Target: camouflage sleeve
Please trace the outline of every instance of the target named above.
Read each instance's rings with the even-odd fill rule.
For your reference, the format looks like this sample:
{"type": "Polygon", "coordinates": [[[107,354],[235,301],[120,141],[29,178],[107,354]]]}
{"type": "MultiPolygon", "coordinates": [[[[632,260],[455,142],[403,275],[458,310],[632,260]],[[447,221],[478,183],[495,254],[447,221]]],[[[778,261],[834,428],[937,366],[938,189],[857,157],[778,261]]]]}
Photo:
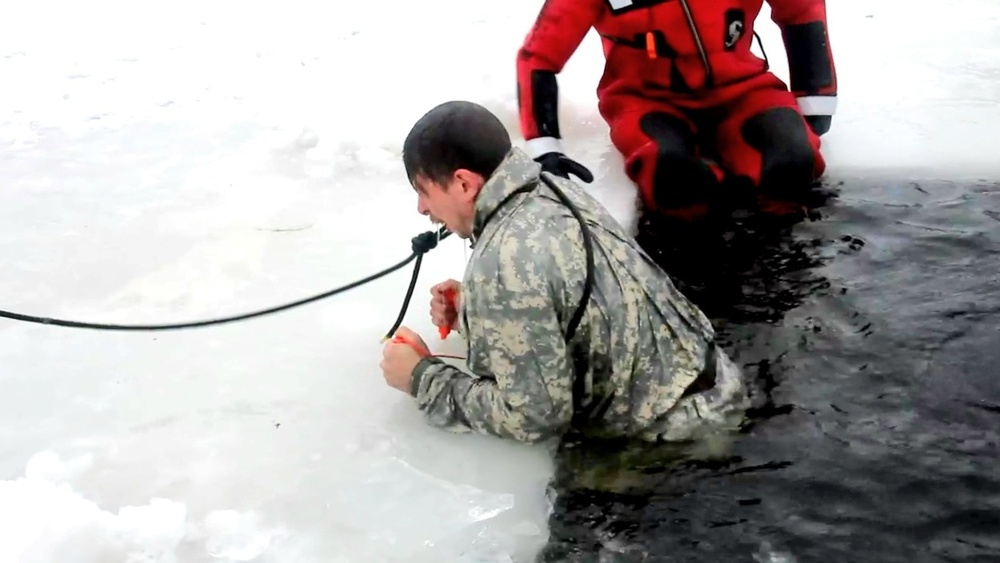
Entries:
{"type": "Polygon", "coordinates": [[[557,311],[568,308],[561,305],[565,292],[558,271],[539,276],[538,267],[557,268],[553,258],[539,260],[537,250],[531,249],[534,259],[526,259],[519,251],[527,252],[535,245],[507,240],[499,259],[499,279],[479,282],[488,285],[490,306],[479,310],[496,310],[496,304],[505,304],[497,316],[477,319],[476,326],[470,327],[470,374],[435,358],[424,358],[414,371],[411,391],[429,423],[435,426],[458,432],[474,431],[525,442],[538,442],[564,433],[569,427],[573,411],[572,388],[575,369],[566,349],[564,330],[557,311]]]}

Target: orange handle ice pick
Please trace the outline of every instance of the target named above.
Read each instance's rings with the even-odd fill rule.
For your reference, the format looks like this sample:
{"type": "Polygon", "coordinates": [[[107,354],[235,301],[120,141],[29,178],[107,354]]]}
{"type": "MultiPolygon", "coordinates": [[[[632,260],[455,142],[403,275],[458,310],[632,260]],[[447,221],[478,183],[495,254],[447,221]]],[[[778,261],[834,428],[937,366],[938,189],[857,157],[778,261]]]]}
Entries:
{"type": "MultiPolygon", "coordinates": [[[[441,339],[446,339],[451,332],[451,328],[448,326],[440,326],[439,329],[439,335],[441,339]]],[[[451,289],[445,291],[445,297],[454,308],[455,305],[455,291],[451,289]]]]}

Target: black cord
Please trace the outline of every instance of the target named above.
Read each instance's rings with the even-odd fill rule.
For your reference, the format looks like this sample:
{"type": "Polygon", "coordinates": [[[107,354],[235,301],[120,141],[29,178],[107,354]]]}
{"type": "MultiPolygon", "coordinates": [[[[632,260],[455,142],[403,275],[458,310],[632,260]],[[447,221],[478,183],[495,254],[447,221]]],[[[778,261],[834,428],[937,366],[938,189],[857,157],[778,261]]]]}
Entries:
{"type": "Polygon", "coordinates": [[[450,231],[445,231],[443,228],[436,232],[429,231],[419,235],[413,239],[413,246],[416,257],[416,262],[408,289],[399,313],[395,322],[384,337],[386,339],[391,338],[401,324],[408,309],[409,303],[416,285],[423,256],[425,252],[435,247],[439,241],[451,234],[450,231]],[[417,251],[422,248],[424,251],[417,251]]]}
{"type": "Polygon", "coordinates": [[[586,269],[583,293],[579,303],[569,323],[566,338],[567,342],[573,338],[587,306],[593,289],[595,268],[592,236],[591,232],[577,206],[573,204],[563,191],[556,186],[550,179],[542,175],[541,179],[557,196],[560,200],[571,212],[580,225],[585,253],[586,269]]]}
{"type": "MultiPolygon", "coordinates": [[[[595,273],[594,243],[591,231],[579,209],[554,182],[543,174],[540,179],[555,193],[558,198],[570,211],[579,224],[581,230],[582,240],[585,252],[586,268],[583,291],[578,305],[569,323],[565,339],[568,347],[573,338],[588,305],[593,290],[595,273]]],[[[585,382],[581,370],[586,358],[573,353],[576,370],[572,384],[572,393],[574,406],[573,425],[579,425],[587,416],[583,403],[583,398],[585,394],[585,382]]]]}
{"type": "Polygon", "coordinates": [[[754,30],[753,34],[757,41],[760,47],[765,64],[765,71],[770,69],[768,58],[761,39],[758,33],[754,30]]]}
{"type": "Polygon", "coordinates": [[[81,322],[34,316],[0,310],[0,317],[18,321],[73,328],[86,328],[104,330],[135,331],[150,331],[180,329],[209,326],[238,321],[286,310],[332,296],[381,278],[402,268],[415,259],[417,260],[408,292],[396,324],[389,334],[395,332],[408,306],[418,275],[423,254],[436,247],[439,241],[452,234],[443,228],[437,231],[424,232],[411,240],[413,252],[409,257],[395,265],[357,281],[317,295],[282,305],[249,313],[228,317],[193,322],[169,324],[129,325],[81,322]]]}
{"type": "Polygon", "coordinates": [[[383,339],[388,339],[392,337],[401,324],[404,318],[417,281],[422,259],[422,255],[418,255],[416,261],[408,289],[396,320],[392,326],[387,332],[383,339]]]}

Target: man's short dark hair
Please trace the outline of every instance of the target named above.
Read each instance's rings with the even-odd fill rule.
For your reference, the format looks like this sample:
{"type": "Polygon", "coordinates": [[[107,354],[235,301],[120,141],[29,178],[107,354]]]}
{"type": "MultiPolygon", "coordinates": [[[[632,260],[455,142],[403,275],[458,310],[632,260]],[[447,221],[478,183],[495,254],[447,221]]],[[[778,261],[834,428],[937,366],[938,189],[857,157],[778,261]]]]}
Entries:
{"type": "Polygon", "coordinates": [[[439,105],[429,111],[415,123],[404,142],[403,149],[403,161],[408,180],[415,187],[415,178],[419,175],[441,185],[446,185],[456,170],[464,168],[488,178],[496,170],[512,148],[510,135],[497,117],[482,105],[466,101],[450,101],[439,105]]]}

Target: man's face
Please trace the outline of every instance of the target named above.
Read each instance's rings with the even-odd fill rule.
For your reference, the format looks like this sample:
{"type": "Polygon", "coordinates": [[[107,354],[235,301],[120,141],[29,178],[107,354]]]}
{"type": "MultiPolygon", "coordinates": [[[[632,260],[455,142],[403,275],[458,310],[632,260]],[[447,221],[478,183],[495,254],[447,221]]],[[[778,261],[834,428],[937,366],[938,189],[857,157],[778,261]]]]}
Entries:
{"type": "Polygon", "coordinates": [[[463,238],[471,238],[474,213],[475,199],[484,182],[480,175],[461,169],[454,173],[446,185],[439,184],[419,174],[415,180],[418,199],[417,207],[420,214],[428,216],[434,223],[443,223],[448,230],[463,238]]]}

